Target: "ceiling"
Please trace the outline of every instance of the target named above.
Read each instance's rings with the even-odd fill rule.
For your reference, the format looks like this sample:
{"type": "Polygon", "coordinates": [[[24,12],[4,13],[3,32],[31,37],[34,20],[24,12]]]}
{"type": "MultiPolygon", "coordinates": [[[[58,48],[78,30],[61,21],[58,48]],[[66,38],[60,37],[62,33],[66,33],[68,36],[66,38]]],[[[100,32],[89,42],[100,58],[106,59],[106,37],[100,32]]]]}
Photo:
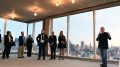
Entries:
{"type": "Polygon", "coordinates": [[[13,16],[15,17],[14,20],[17,20],[23,22],[34,22],[36,20],[40,20],[47,17],[51,17],[58,16],[64,14],[64,15],[67,14],[72,14],[77,13],[81,10],[90,8],[99,9],[103,8],[108,7],[114,6],[116,5],[120,5],[120,0],[75,0],[75,3],[73,4],[70,2],[73,0],[59,0],[60,6],[57,7],[56,4],[57,0],[0,0],[0,16],[1,18],[5,17],[10,18],[13,16]],[[37,14],[37,16],[32,15],[36,12],[37,14]],[[104,4],[104,7],[103,6],[104,4]]]}

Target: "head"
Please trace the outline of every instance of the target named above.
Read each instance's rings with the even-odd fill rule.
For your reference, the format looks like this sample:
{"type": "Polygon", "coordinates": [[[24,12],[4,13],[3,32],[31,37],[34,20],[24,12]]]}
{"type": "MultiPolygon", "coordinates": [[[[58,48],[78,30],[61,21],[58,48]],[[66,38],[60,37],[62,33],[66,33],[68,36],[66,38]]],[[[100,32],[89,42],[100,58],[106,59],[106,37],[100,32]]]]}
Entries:
{"type": "Polygon", "coordinates": [[[28,36],[31,37],[31,35],[28,36]]]}
{"type": "Polygon", "coordinates": [[[7,31],[7,35],[11,35],[11,32],[9,31],[7,31]]]}
{"type": "Polygon", "coordinates": [[[46,32],[43,30],[41,30],[42,35],[44,33],[46,32]]]}
{"type": "Polygon", "coordinates": [[[105,32],[105,28],[103,27],[100,28],[101,33],[105,32]]]}
{"type": "Polygon", "coordinates": [[[51,34],[54,35],[54,32],[52,30],[51,34]]]}
{"type": "Polygon", "coordinates": [[[63,35],[63,31],[60,31],[60,35],[63,35]]]}
{"type": "Polygon", "coordinates": [[[23,30],[21,33],[22,37],[24,34],[23,30]]]}

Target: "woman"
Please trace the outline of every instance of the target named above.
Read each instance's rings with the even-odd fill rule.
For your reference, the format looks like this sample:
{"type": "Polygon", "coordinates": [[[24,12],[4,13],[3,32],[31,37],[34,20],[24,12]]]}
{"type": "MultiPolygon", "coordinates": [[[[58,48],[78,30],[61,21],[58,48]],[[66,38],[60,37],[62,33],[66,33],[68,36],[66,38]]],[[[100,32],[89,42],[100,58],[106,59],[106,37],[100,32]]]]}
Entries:
{"type": "Polygon", "coordinates": [[[60,59],[64,60],[64,50],[66,47],[66,39],[64,35],[63,36],[63,31],[60,31],[60,34],[58,38],[59,43],[58,46],[59,51],[60,50],[59,54],[60,52],[59,61],[60,59]]]}

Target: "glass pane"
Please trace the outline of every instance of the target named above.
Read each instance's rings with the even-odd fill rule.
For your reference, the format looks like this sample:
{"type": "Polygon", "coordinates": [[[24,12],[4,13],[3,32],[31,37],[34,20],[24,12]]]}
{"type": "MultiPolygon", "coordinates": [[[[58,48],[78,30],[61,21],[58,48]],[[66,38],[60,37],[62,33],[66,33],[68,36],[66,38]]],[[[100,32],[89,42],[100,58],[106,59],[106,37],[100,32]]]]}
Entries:
{"type": "MultiPolygon", "coordinates": [[[[4,26],[4,24],[5,20],[1,18],[0,19],[0,28],[1,40],[3,39],[4,26]]],[[[3,40],[0,44],[0,54],[2,52],[3,48],[3,43],[2,45],[3,40]]]]}
{"type": "Polygon", "coordinates": [[[88,12],[72,15],[70,17],[70,31],[69,35],[70,33],[69,45],[70,51],[69,49],[70,56],[75,57],[80,57],[89,58],[93,58],[93,12],[91,11],[92,12],[88,12]]]}
{"type": "MultiPolygon", "coordinates": [[[[60,31],[64,31],[63,32],[67,40],[67,17],[65,16],[66,17],[54,18],[53,21],[53,29],[54,33],[57,37],[57,44],[58,42],[58,37],[60,33],[60,31]]],[[[65,49],[65,56],[67,53],[67,49],[65,49]]],[[[59,54],[59,50],[57,48],[57,54],[59,54]]]]}
{"type": "MultiPolygon", "coordinates": [[[[96,13],[96,23],[97,21],[96,26],[96,38],[100,30],[101,25],[102,26],[105,27],[105,31],[110,33],[110,34],[112,38],[112,40],[109,40],[109,44],[108,55],[108,59],[111,60],[118,60],[120,55],[117,53],[119,53],[120,41],[120,36],[119,38],[120,33],[118,29],[120,29],[120,17],[119,19],[120,13],[120,6],[116,6],[118,7],[106,8],[108,9],[97,10],[96,13]]],[[[97,48],[97,58],[101,58],[99,56],[99,51],[97,48]]]]}
{"type": "Polygon", "coordinates": [[[37,45],[36,36],[37,38],[38,34],[40,34],[43,27],[43,21],[38,21],[40,22],[36,22],[35,25],[35,36],[33,48],[33,53],[38,53],[38,49],[39,47],[37,45]]]}
{"type": "Polygon", "coordinates": [[[13,39],[16,43],[16,46],[13,46],[11,50],[11,52],[18,52],[18,48],[17,50],[18,46],[18,39],[21,34],[21,30],[22,32],[23,30],[26,37],[27,29],[27,24],[25,23],[20,22],[16,21],[8,20],[7,23],[6,31],[11,31],[13,38],[13,39]]]}

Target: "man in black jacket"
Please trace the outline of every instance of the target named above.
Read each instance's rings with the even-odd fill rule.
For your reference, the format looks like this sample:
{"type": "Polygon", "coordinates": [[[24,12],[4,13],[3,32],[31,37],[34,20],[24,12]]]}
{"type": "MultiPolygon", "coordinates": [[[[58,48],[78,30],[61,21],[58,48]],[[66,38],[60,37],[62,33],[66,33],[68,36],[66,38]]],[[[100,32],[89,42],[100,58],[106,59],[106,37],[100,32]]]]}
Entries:
{"type": "Polygon", "coordinates": [[[101,27],[100,30],[101,31],[98,35],[97,39],[95,40],[99,41],[98,44],[99,44],[98,47],[100,50],[101,57],[102,61],[101,67],[107,67],[107,55],[108,43],[108,39],[111,40],[111,37],[109,33],[105,32],[105,31],[104,27],[101,27]]]}
{"type": "Polygon", "coordinates": [[[29,37],[27,39],[27,57],[31,57],[32,49],[32,43],[34,43],[34,41],[32,37],[31,36],[30,34],[29,37]]]}
{"type": "Polygon", "coordinates": [[[8,60],[9,56],[11,48],[11,43],[13,42],[13,38],[10,31],[7,31],[7,35],[4,36],[4,44],[5,48],[4,49],[2,58],[4,59],[5,57],[5,55],[8,60]]]}
{"type": "Polygon", "coordinates": [[[43,55],[43,60],[45,60],[45,56],[46,52],[45,54],[45,48],[48,42],[48,37],[45,33],[43,29],[41,32],[42,33],[38,35],[36,39],[39,47],[39,52],[37,61],[38,60],[40,60],[41,56],[41,50],[43,55]]]}
{"type": "Polygon", "coordinates": [[[49,37],[49,42],[51,50],[51,58],[49,59],[54,59],[55,61],[56,53],[56,49],[57,43],[56,45],[57,40],[56,35],[55,36],[53,31],[52,33],[49,37]]]}

